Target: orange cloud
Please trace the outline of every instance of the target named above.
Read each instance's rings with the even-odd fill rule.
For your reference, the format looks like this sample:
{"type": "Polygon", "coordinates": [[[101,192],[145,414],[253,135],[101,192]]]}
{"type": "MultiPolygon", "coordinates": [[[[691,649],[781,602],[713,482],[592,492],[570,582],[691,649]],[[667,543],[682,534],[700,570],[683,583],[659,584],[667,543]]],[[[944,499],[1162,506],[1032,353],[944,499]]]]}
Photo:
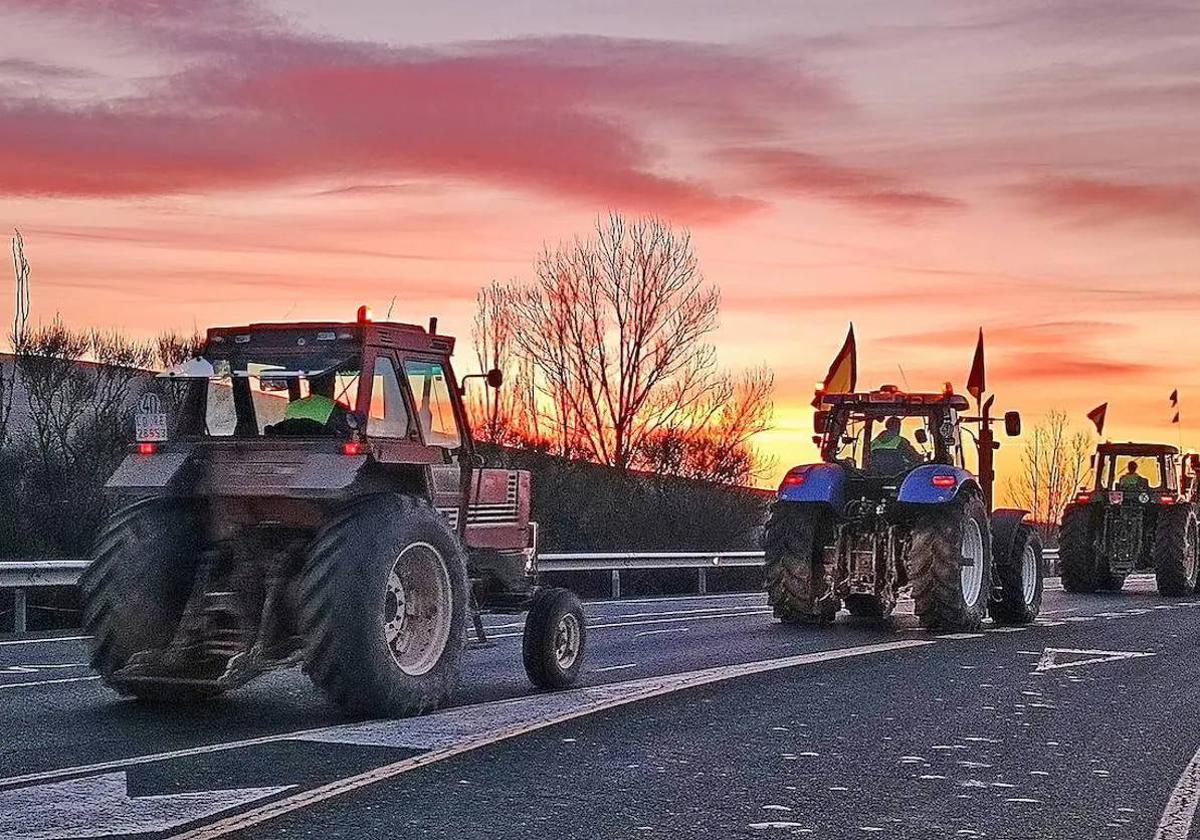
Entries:
{"type": "Polygon", "coordinates": [[[1085,178],[1051,178],[1033,182],[1017,189],[1043,210],[1085,224],[1115,223],[1120,222],[1165,223],[1190,229],[1200,228],[1200,186],[1126,183],[1108,180],[1085,178]]]}

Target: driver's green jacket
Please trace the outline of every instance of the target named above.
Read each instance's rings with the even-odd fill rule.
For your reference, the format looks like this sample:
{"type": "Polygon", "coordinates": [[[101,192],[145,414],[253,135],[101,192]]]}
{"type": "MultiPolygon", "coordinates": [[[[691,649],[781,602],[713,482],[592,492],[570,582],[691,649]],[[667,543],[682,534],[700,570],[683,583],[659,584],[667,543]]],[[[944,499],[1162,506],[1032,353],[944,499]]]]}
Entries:
{"type": "Polygon", "coordinates": [[[901,450],[905,456],[916,455],[916,451],[909,442],[902,434],[894,434],[884,431],[877,436],[871,443],[871,451],[890,450],[901,450]]]}
{"type": "Polygon", "coordinates": [[[285,413],[285,420],[311,420],[323,425],[327,424],[336,407],[335,401],[328,397],[320,395],[311,395],[288,403],[285,413]]]}
{"type": "Polygon", "coordinates": [[[1117,487],[1119,490],[1132,492],[1149,489],[1149,483],[1147,479],[1140,475],[1134,474],[1126,474],[1121,476],[1117,482],[1117,487]]]}

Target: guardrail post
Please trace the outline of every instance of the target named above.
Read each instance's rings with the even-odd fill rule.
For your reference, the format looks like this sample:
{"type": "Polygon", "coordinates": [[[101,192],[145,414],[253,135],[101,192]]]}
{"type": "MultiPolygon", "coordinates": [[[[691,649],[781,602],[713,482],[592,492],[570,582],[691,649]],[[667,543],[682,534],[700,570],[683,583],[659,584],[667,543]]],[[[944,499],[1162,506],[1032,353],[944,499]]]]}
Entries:
{"type": "Polygon", "coordinates": [[[698,570],[698,591],[700,595],[707,595],[707,578],[706,573],[707,569],[701,566],[698,570]]]}
{"type": "Polygon", "coordinates": [[[19,588],[14,590],[14,634],[21,635],[27,632],[27,600],[25,590],[19,588]]]}
{"type": "Polygon", "coordinates": [[[620,571],[614,568],[611,572],[611,598],[615,600],[621,597],[620,571]]]}

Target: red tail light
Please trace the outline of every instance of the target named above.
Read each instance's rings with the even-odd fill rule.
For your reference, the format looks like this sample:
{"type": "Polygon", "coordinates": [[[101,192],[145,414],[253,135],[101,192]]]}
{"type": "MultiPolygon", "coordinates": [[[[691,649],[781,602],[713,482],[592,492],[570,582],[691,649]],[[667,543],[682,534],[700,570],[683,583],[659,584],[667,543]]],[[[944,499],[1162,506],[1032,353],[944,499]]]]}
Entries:
{"type": "Polygon", "coordinates": [[[147,456],[156,454],[157,450],[157,445],[152,442],[139,442],[136,448],[137,454],[147,456]]]}
{"type": "Polygon", "coordinates": [[[1175,503],[1176,499],[1173,495],[1165,495],[1160,496],[1160,503],[1166,505],[1170,505],[1175,503]]]}
{"type": "Polygon", "coordinates": [[[366,449],[365,445],[359,441],[350,441],[343,444],[342,450],[344,455],[349,456],[357,456],[365,454],[366,449]]]}
{"type": "Polygon", "coordinates": [[[806,479],[806,471],[791,471],[782,479],[782,486],[787,487],[794,487],[802,485],[806,479]]]}
{"type": "Polygon", "coordinates": [[[1089,492],[1079,492],[1075,498],[1075,502],[1079,504],[1086,504],[1092,502],[1093,494],[1089,492]]]}
{"type": "Polygon", "coordinates": [[[955,487],[957,483],[957,479],[954,475],[933,475],[930,480],[932,486],[942,488],[951,488],[955,487]]]}

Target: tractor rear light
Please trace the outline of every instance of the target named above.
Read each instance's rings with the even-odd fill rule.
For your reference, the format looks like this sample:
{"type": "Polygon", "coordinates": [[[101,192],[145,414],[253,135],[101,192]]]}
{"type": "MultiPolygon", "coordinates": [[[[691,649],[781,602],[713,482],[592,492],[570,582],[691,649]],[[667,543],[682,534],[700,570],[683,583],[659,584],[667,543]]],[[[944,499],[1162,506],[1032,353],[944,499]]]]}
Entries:
{"type": "Polygon", "coordinates": [[[157,450],[157,444],[152,442],[139,442],[136,446],[136,451],[138,455],[148,456],[156,454],[157,450]]]}
{"type": "Polygon", "coordinates": [[[361,305],[357,311],[357,322],[361,324],[371,323],[373,317],[372,311],[368,305],[361,305]]]}
{"type": "Polygon", "coordinates": [[[1075,502],[1079,504],[1086,504],[1092,502],[1093,494],[1090,492],[1079,492],[1075,498],[1075,502]]]}
{"type": "Polygon", "coordinates": [[[806,471],[791,471],[785,475],[782,481],[782,487],[794,487],[802,485],[806,479],[806,471]]]}
{"type": "Polygon", "coordinates": [[[1176,502],[1176,498],[1173,495],[1165,494],[1161,495],[1159,500],[1161,504],[1167,505],[1171,505],[1176,502]]]}
{"type": "Polygon", "coordinates": [[[359,456],[365,454],[366,448],[364,444],[360,441],[349,441],[343,444],[342,451],[345,456],[359,456]]]}
{"type": "Polygon", "coordinates": [[[957,482],[957,478],[953,475],[942,475],[933,475],[930,480],[932,486],[940,488],[952,488],[956,486],[957,482]]]}

